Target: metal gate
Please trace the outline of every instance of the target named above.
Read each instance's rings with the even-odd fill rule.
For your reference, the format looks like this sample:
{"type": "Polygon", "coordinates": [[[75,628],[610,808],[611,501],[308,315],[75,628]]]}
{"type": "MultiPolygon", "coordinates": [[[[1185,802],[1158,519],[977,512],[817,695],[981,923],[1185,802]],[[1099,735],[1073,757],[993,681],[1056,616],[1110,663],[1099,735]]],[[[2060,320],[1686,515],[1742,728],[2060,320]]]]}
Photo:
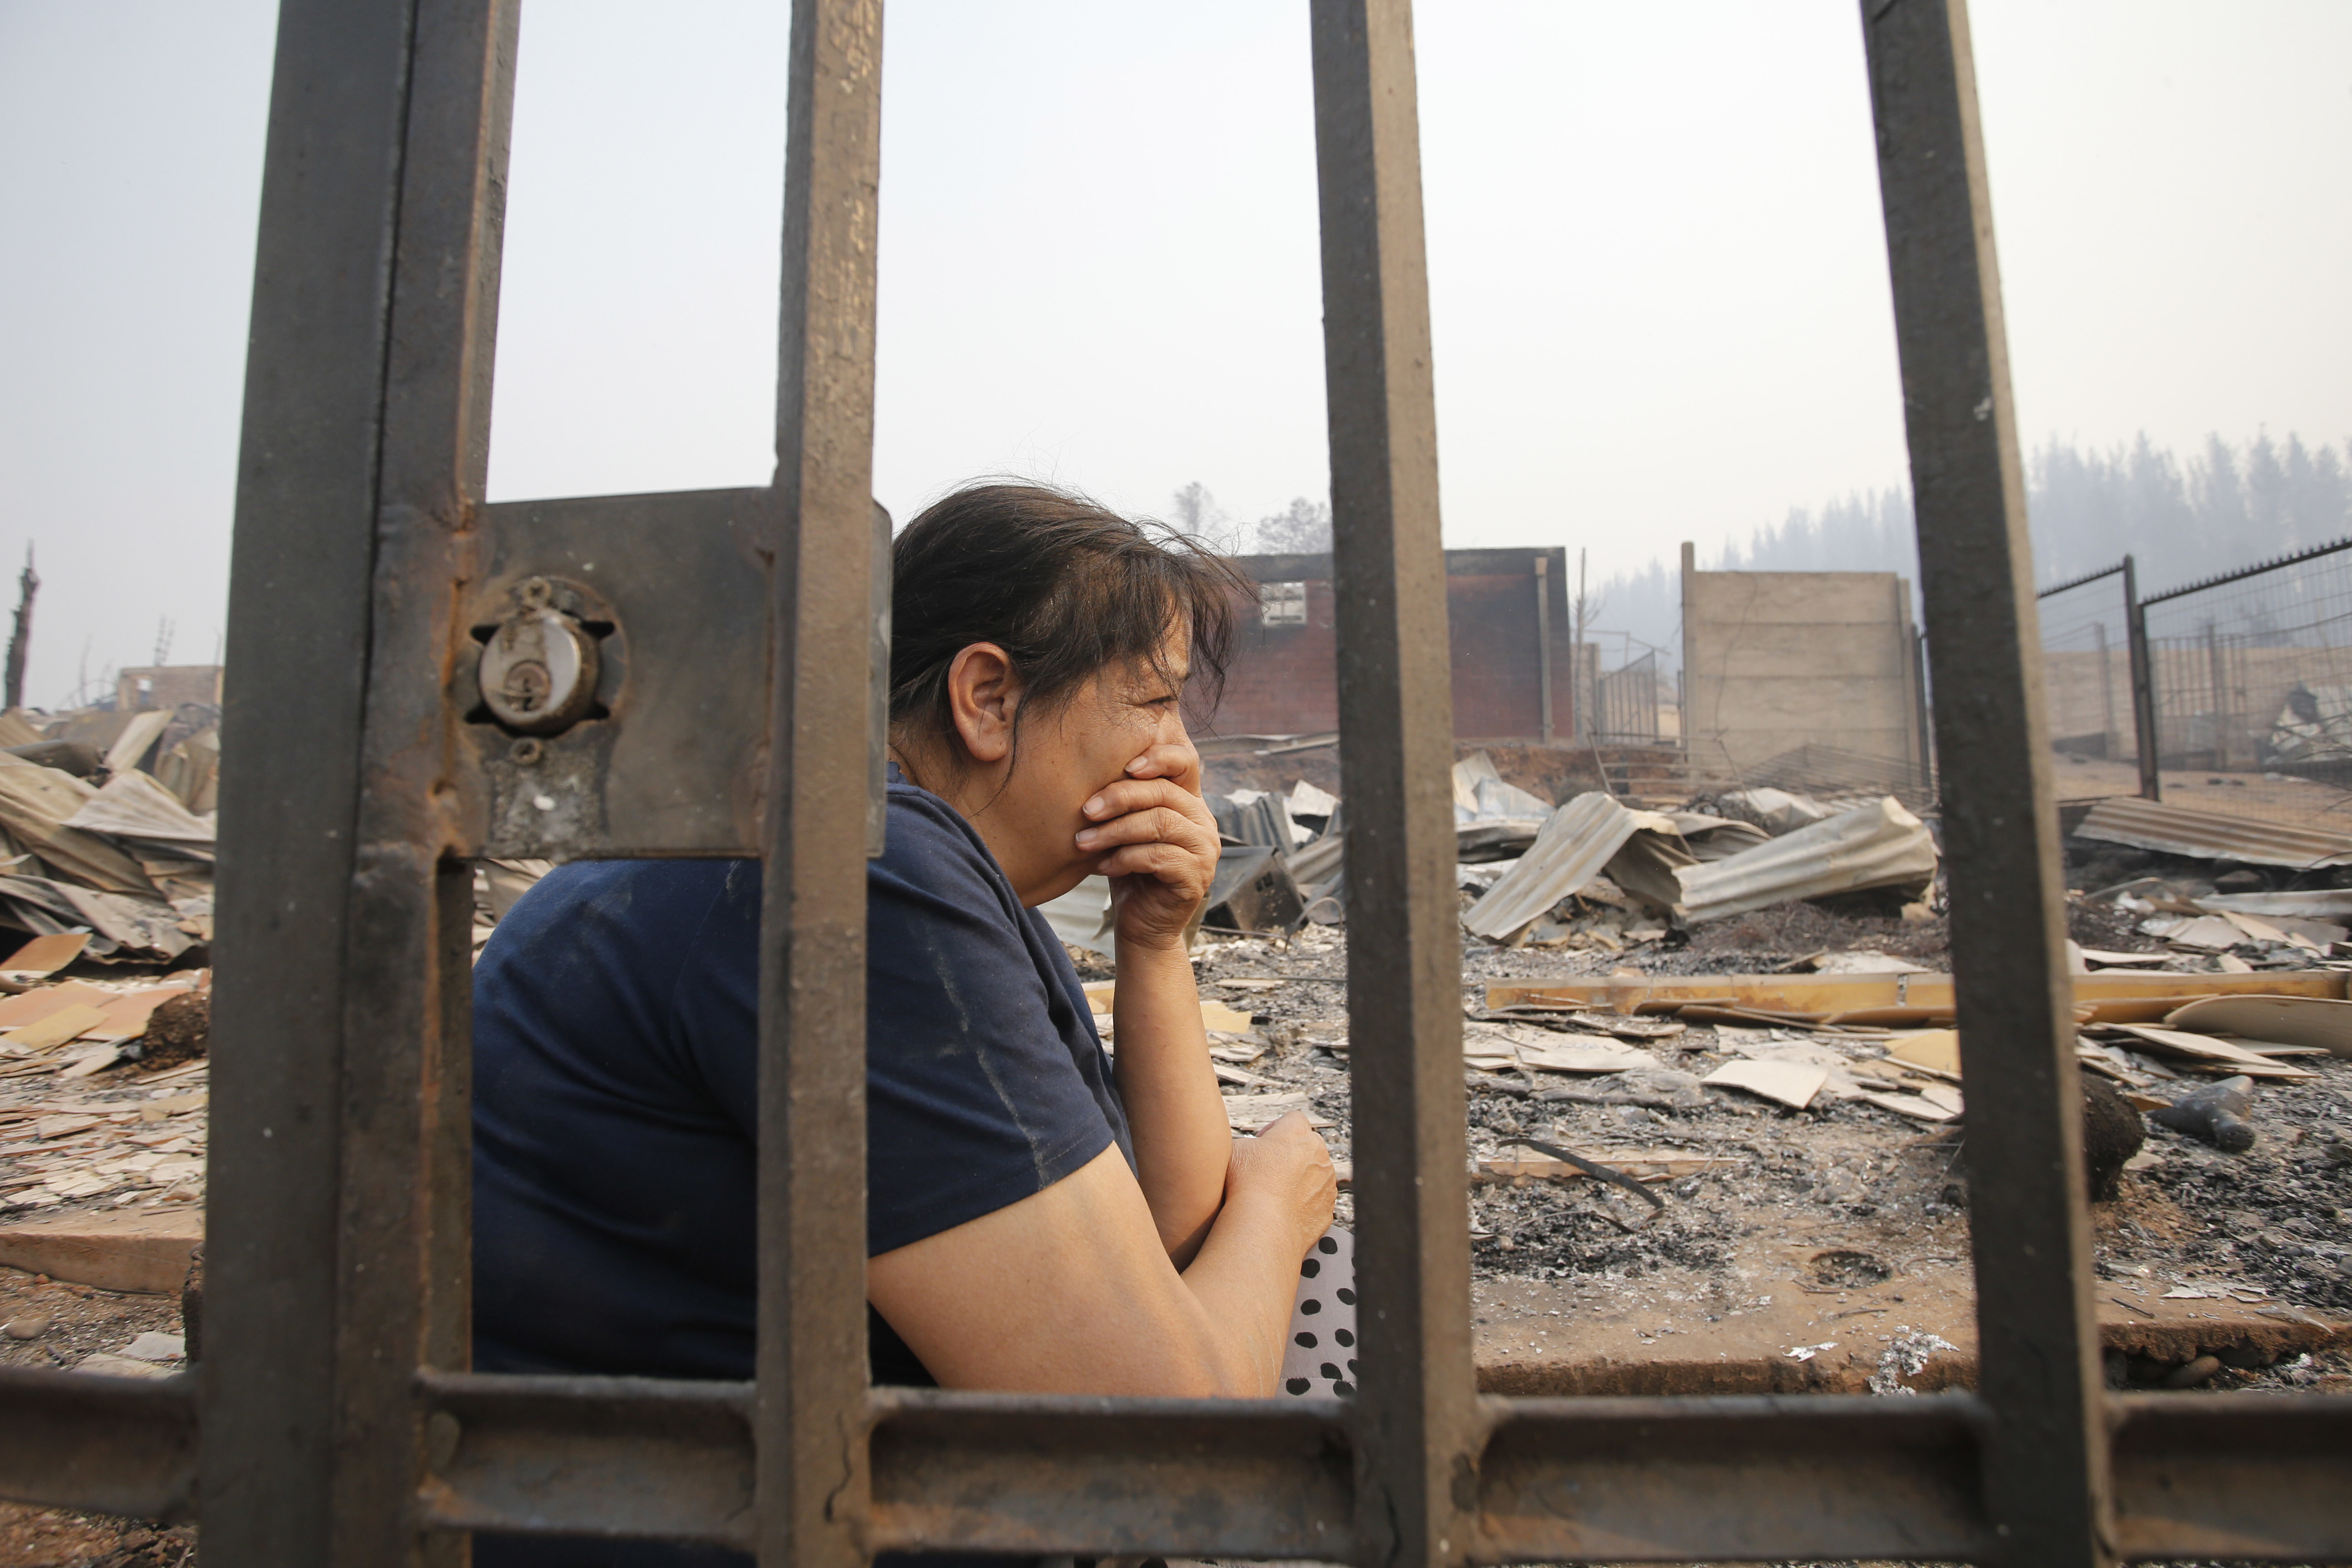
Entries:
{"type": "Polygon", "coordinates": [[[1597,674],[1594,682],[1592,740],[1602,744],[1654,743],[1660,739],[1659,678],[1656,653],[1649,650],[1616,669],[1597,674]]]}
{"type": "Polygon", "coordinates": [[[492,506],[481,502],[516,0],[285,0],[271,117],[236,543],[226,732],[205,1355],[194,1374],[155,1384],[17,1371],[0,1375],[0,1490],[140,1515],[201,1512],[211,1568],[461,1563],[467,1529],[678,1537],[754,1547],[765,1563],[849,1568],[879,1549],[1309,1558],[1380,1564],[1854,1556],[2089,1565],[2116,1555],[2314,1559],[2352,1555],[2343,1469],[2352,1404],[2316,1396],[2109,1397],[2100,1386],[2033,597],[1966,20],[1961,0],[1863,0],[1934,668],[1961,1026],[1969,1037],[1981,1389],[1917,1399],[1512,1400],[1477,1397],[1472,1379],[1447,672],[1412,55],[1407,0],[1312,0],[1312,26],[1349,863],[1362,1384],[1353,1402],[1142,1402],[868,1389],[864,1352],[862,883],[868,791],[872,384],[880,17],[876,0],[800,0],[793,27],[778,472],[768,489],[492,506]],[[467,1373],[467,859],[478,855],[744,855],[768,859],[761,1017],[760,1357],[748,1385],[467,1373]],[[489,644],[531,639],[596,673],[534,686],[489,644]]]}

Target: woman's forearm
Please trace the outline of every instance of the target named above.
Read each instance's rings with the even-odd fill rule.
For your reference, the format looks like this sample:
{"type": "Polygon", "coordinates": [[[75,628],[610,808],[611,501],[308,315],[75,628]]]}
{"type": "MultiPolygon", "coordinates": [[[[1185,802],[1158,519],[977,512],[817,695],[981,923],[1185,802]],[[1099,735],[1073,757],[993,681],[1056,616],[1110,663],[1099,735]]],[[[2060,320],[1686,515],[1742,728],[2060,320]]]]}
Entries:
{"type": "Polygon", "coordinates": [[[1190,959],[1181,946],[1149,946],[1120,942],[1114,1005],[1114,1041],[1118,1082],[1132,1137],[1140,1186],[1169,1256],[1180,1270],[1192,1262],[1219,1212],[1231,1151],[1231,1131],[1209,1057],[1190,959]]]}
{"type": "Polygon", "coordinates": [[[1213,1340],[1220,1394],[1248,1397],[1269,1396],[1276,1393],[1297,1288],[1300,1247],[1295,1240],[1296,1219],[1276,1205],[1238,1195],[1220,1212],[1191,1266],[1182,1270],[1182,1282],[1201,1305],[1213,1340]]]}

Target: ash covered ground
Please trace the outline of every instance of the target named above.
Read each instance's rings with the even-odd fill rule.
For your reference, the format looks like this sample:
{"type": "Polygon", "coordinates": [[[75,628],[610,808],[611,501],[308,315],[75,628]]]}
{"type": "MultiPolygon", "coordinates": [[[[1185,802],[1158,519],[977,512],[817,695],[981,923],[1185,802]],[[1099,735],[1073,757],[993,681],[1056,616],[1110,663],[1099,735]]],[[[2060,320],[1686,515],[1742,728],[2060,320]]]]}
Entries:
{"type": "MultiPolygon", "coordinates": [[[[1474,1273],[1482,1293],[1542,1282],[1597,1311],[1653,1307],[1712,1324],[1761,1310],[1769,1289],[1755,1265],[1759,1250],[1790,1237],[1822,1239],[1828,1247],[1800,1288],[1822,1297],[1874,1283],[1889,1325],[1902,1312],[1904,1279],[1966,1274],[1969,1246],[1965,1126],[1928,1126],[1864,1101],[1822,1098],[1797,1111],[1735,1089],[1674,1088],[1612,1076],[1465,1070],[1471,1159],[1512,1159],[1519,1138],[1537,1138],[1600,1160],[1678,1152],[1710,1164],[1657,1185],[1666,1204],[1657,1211],[1606,1184],[1591,1180],[1474,1183],[1470,1203],[1474,1273]]],[[[2246,1310],[2352,1311],[2352,1063],[2320,1058],[2315,1081],[2263,1083],[2254,1094],[2255,1148],[2232,1155],[2153,1122],[2113,1202],[2094,1205],[2100,1289],[2122,1308],[2206,1290],[2215,1302],[2246,1310]]],[[[1305,1089],[1339,1160],[1349,1161],[1344,946],[1337,931],[1308,929],[1295,938],[1211,941],[1197,963],[1203,996],[1253,1013],[1249,1041],[1265,1044],[1245,1070],[1266,1082],[1243,1093],[1305,1089]]],[[[1599,976],[1632,968],[1655,974],[1759,972],[1826,952],[1873,951],[1948,968],[1944,920],[1795,905],[1723,923],[1689,942],[1622,951],[1514,949],[1465,941],[1462,1005],[1475,1018],[1490,982],[1599,976]]],[[[1864,1063],[1885,1054],[1881,1041],[1696,1027],[1644,1046],[1664,1074],[1701,1078],[1756,1039],[1809,1041],[1864,1063]]],[[[2211,1386],[2344,1384],[2352,1361],[2329,1352],[2221,1370],[2211,1386]]],[[[2128,952],[2156,946],[2105,906],[2075,904],[2073,925],[2082,945],[2128,952]]],[[[1543,1346],[1573,1349],[1577,1331],[1566,1325],[1541,1330],[1543,1346]]],[[[2154,1378],[2170,1363],[2137,1368],[2154,1378]]]]}

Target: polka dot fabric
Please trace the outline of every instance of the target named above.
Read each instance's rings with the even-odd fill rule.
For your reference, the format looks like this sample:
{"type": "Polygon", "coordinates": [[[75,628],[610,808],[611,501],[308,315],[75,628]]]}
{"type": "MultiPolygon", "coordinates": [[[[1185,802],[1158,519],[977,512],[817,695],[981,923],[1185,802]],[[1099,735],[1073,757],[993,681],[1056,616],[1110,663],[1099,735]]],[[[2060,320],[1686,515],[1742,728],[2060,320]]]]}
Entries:
{"type": "Polygon", "coordinates": [[[1356,1392],[1357,1315],[1352,1234],[1335,1226],[1318,1241],[1303,1261],[1282,1373],[1281,1390],[1288,1396],[1349,1397],[1356,1392]]]}

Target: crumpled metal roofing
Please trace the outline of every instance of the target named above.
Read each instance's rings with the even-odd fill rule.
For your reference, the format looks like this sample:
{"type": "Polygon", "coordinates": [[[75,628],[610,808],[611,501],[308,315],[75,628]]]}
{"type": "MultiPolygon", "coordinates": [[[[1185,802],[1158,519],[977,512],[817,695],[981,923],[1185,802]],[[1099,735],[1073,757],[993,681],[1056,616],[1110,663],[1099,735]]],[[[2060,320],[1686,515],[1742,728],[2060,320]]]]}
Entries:
{"type": "Polygon", "coordinates": [[[1854,890],[1926,881],[1937,871],[1937,856],[1932,837],[1922,822],[1891,795],[1852,810],[1723,859],[1685,868],[1677,873],[1683,892],[1680,910],[1687,923],[1696,924],[1786,902],[1854,890]]]}
{"type": "Polygon", "coordinates": [[[2099,801],[2074,830],[2074,837],[2200,858],[2299,868],[2352,865],[2352,837],[2126,797],[2099,801]]]}
{"type": "Polygon", "coordinates": [[[1649,832],[1679,845],[1673,819],[1658,813],[1630,810],[1607,793],[1592,792],[1576,796],[1551,814],[1523,857],[1476,901],[1463,918],[1465,927],[1475,934],[1498,940],[1511,935],[1568,896],[1590,885],[1638,833],[1649,832]]]}

